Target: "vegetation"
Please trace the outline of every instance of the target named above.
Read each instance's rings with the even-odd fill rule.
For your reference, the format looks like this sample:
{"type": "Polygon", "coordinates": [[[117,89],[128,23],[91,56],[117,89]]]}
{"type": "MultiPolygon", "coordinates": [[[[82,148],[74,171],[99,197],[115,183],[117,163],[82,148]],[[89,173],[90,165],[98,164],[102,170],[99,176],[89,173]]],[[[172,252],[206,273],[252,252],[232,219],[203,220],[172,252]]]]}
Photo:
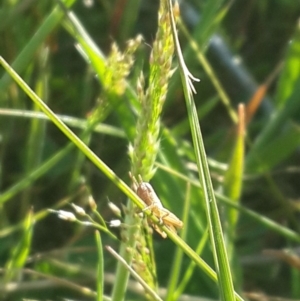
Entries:
{"type": "Polygon", "coordinates": [[[21,1],[4,0],[1,7],[0,80],[1,177],[0,212],[1,216],[0,243],[1,273],[0,300],[57,300],[61,298],[81,300],[179,300],[183,297],[200,299],[245,300],[299,299],[300,261],[297,245],[300,241],[298,168],[300,135],[299,126],[300,98],[300,29],[297,21],[300,11],[296,1],[228,1],[218,0],[184,1],[180,8],[170,0],[150,1],[105,1],[101,0],[21,1]],[[150,182],[159,199],[145,196],[137,190],[142,181],[150,182]],[[139,182],[132,183],[131,173],[139,182]]]}

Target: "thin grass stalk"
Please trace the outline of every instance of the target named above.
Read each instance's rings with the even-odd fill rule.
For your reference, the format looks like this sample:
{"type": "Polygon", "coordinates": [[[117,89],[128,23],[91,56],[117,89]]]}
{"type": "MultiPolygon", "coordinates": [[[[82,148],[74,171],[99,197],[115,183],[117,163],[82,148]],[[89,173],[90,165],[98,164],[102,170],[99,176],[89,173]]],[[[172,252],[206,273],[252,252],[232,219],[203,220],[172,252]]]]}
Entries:
{"type": "MultiPolygon", "coordinates": [[[[184,291],[189,282],[190,281],[196,266],[196,263],[193,261],[191,261],[184,274],[173,295],[173,299],[176,300],[177,300],[184,291]]],[[[209,232],[207,228],[205,232],[204,230],[204,234],[199,242],[197,247],[196,248],[195,252],[200,256],[203,250],[207,243],[208,238],[208,234],[209,232]]]]}
{"type": "MultiPolygon", "coordinates": [[[[238,124],[236,128],[236,140],[234,144],[233,149],[232,155],[229,163],[229,167],[225,174],[223,185],[224,194],[230,198],[233,201],[239,204],[242,191],[244,164],[245,150],[244,152],[245,136],[245,108],[243,104],[240,104],[238,108],[238,113],[239,119],[238,124]]],[[[225,210],[225,221],[224,225],[228,256],[233,271],[233,275],[235,286],[241,288],[241,277],[239,277],[240,272],[240,267],[235,259],[235,246],[236,230],[237,222],[239,217],[239,213],[228,206],[225,210]]]]}
{"type": "Polygon", "coordinates": [[[281,108],[271,117],[269,121],[264,128],[260,133],[252,147],[247,155],[246,160],[246,164],[245,169],[250,171],[253,170],[259,170],[259,166],[264,164],[262,163],[260,158],[260,154],[272,139],[274,137],[275,137],[282,128],[284,124],[300,110],[300,104],[299,100],[300,90],[300,78],[295,82],[294,89],[291,94],[286,101],[285,106],[281,108]]]}
{"type": "MultiPolygon", "coordinates": [[[[26,158],[25,160],[26,164],[24,173],[28,174],[35,169],[41,163],[45,139],[45,135],[46,125],[45,121],[36,119],[32,119],[30,124],[30,128],[29,133],[28,142],[25,153],[26,158]]],[[[49,96],[48,89],[48,70],[47,66],[48,62],[49,50],[46,46],[43,46],[39,52],[38,61],[38,71],[39,75],[36,83],[36,93],[43,99],[47,102],[49,96]]],[[[22,216],[29,208],[31,201],[31,189],[26,189],[28,190],[24,190],[20,198],[20,207],[18,211],[22,216]]],[[[33,108],[34,111],[39,111],[38,106],[34,105],[33,108]]]]}
{"type": "MultiPolygon", "coordinates": [[[[17,223],[12,226],[8,226],[0,230],[0,238],[3,238],[21,229],[24,222],[24,220],[21,221],[17,223]]],[[[36,223],[41,220],[43,219],[50,214],[49,210],[48,209],[44,209],[39,211],[33,215],[33,219],[35,222],[36,223]]],[[[54,209],[57,209],[69,204],[72,199],[73,198],[66,198],[55,204],[54,209]]]]}
{"type": "Polygon", "coordinates": [[[97,275],[96,279],[97,283],[96,284],[97,290],[97,294],[96,301],[103,301],[104,291],[104,267],[103,248],[102,243],[101,236],[99,231],[96,231],[95,234],[96,243],[97,247],[98,258],[97,263],[97,275]]]}
{"type": "MultiPolygon", "coordinates": [[[[170,273],[169,278],[167,293],[165,300],[168,301],[176,300],[178,297],[178,295],[175,299],[174,294],[178,285],[178,283],[181,267],[183,256],[183,250],[179,248],[176,248],[170,273]]],[[[184,239],[186,238],[188,229],[188,215],[190,208],[190,190],[191,188],[190,183],[187,183],[187,188],[185,200],[184,204],[184,208],[183,221],[185,226],[184,227],[181,232],[181,238],[184,239]]]]}
{"type": "Polygon", "coordinates": [[[199,180],[203,189],[203,194],[206,201],[206,212],[210,235],[211,242],[216,269],[218,277],[218,282],[221,299],[225,301],[231,300],[235,300],[235,295],[230,268],[227,253],[217,206],[212,185],[204,146],[196,109],[193,98],[192,92],[195,92],[194,88],[191,82],[193,78],[186,66],[182,55],[177,35],[176,27],[172,9],[171,10],[172,4],[171,0],[166,0],[169,6],[169,9],[172,26],[172,31],[175,43],[176,52],[178,56],[179,66],[187,107],[188,113],[196,157],[199,175],[199,180]]]}
{"type": "Polygon", "coordinates": [[[158,301],[162,301],[162,300],[156,292],[148,285],[134,269],[115,251],[110,247],[106,245],[106,249],[123,265],[131,274],[143,287],[148,294],[150,294],[151,298],[152,299],[158,301]]]}
{"type": "Polygon", "coordinates": [[[74,145],[73,143],[69,143],[66,147],[58,152],[54,155],[48,160],[38,167],[32,171],[31,170],[30,174],[25,177],[17,183],[13,185],[5,191],[0,195],[0,205],[4,204],[6,202],[14,196],[23,190],[28,187],[35,181],[43,175],[59,162],[73,149],[74,149],[74,145]]]}
{"type": "Polygon", "coordinates": [[[22,231],[21,236],[16,244],[12,244],[12,247],[10,257],[7,261],[5,265],[5,269],[4,282],[9,282],[16,279],[20,277],[19,273],[26,263],[27,258],[31,249],[31,244],[33,233],[33,227],[34,223],[32,210],[29,210],[25,219],[22,226],[22,231]]]}
{"type": "MultiPolygon", "coordinates": [[[[51,121],[47,115],[42,112],[14,109],[6,109],[0,108],[0,115],[5,116],[12,116],[22,118],[34,118],[47,121],[51,121]]],[[[95,133],[99,133],[109,135],[120,138],[126,138],[125,134],[123,130],[118,128],[117,127],[102,123],[98,124],[91,130],[95,133]]],[[[88,129],[88,121],[85,119],[78,118],[65,115],[56,114],[60,120],[69,126],[80,129],[88,129]]]]}
{"type": "MultiPolygon", "coordinates": [[[[290,229],[274,221],[267,217],[261,215],[252,210],[240,205],[240,204],[229,199],[229,198],[218,192],[215,192],[215,195],[218,201],[227,206],[238,211],[238,214],[242,213],[246,215],[255,220],[255,222],[259,223],[266,227],[266,228],[270,229],[288,239],[296,242],[300,242],[300,236],[297,232],[290,229]]],[[[162,169],[171,172],[176,176],[181,179],[189,182],[194,186],[202,189],[199,181],[191,180],[184,175],[180,173],[172,171],[168,168],[158,163],[155,164],[162,169]]]]}
{"type": "Polygon", "coordinates": [[[237,123],[238,119],[238,118],[237,114],[232,105],[229,97],[224,89],[222,85],[209,62],[206,57],[205,54],[190,34],[181,20],[179,20],[179,26],[182,31],[188,40],[192,50],[193,50],[196,55],[198,60],[201,64],[204,70],[214,86],[219,96],[221,101],[225,107],[231,119],[234,123],[237,123]]]}
{"type": "MultiPolygon", "coordinates": [[[[54,9],[44,21],[37,31],[26,45],[12,64],[12,68],[19,73],[23,71],[29,64],[30,61],[33,57],[36,51],[54,29],[59,23],[62,19],[64,15],[59,6],[60,5],[56,5],[54,9]]],[[[4,74],[0,81],[0,88],[1,94],[4,92],[11,81],[11,79],[8,74],[4,74]]],[[[69,8],[77,1],[75,0],[62,0],[64,5],[69,8]]]]}

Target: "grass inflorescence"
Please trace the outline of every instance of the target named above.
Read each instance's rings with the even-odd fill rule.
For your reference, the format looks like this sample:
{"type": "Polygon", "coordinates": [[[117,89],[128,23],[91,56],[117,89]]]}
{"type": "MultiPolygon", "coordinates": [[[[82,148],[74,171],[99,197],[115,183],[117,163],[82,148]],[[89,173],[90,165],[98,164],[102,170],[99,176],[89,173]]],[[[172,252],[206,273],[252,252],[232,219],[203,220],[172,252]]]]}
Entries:
{"type": "Polygon", "coordinates": [[[2,42],[0,46],[0,104],[1,154],[0,158],[1,272],[0,296],[3,300],[56,299],[59,295],[69,299],[124,300],[174,300],[209,297],[214,300],[249,300],[300,299],[297,245],[300,237],[297,173],[299,134],[298,120],[300,87],[299,80],[300,69],[298,9],[296,3],[279,0],[272,7],[259,2],[248,4],[243,1],[185,1],[181,7],[169,0],[151,1],[87,1],[63,0],[58,2],[4,1],[0,10],[2,42]],[[152,198],[137,190],[138,184],[152,189],[152,198]],[[229,50],[239,55],[238,60],[229,50]]]}

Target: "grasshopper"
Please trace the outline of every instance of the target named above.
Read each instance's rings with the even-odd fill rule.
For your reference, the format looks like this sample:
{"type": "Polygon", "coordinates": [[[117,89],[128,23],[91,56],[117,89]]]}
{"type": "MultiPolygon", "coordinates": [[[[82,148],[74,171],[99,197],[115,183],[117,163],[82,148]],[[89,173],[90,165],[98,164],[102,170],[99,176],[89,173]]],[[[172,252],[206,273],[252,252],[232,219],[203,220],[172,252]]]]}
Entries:
{"type": "MultiPolygon", "coordinates": [[[[136,179],[131,173],[128,174],[132,180],[133,184],[133,189],[141,199],[142,199],[146,206],[143,211],[150,209],[152,213],[159,219],[161,225],[167,226],[173,233],[177,233],[176,228],[183,228],[183,222],[172,213],[168,209],[164,208],[160,200],[152,187],[149,183],[143,181],[141,175],[138,176],[139,182],[136,179]]],[[[167,238],[167,234],[161,230],[159,226],[155,224],[150,221],[151,224],[155,231],[157,231],[163,238],[167,238]]]]}

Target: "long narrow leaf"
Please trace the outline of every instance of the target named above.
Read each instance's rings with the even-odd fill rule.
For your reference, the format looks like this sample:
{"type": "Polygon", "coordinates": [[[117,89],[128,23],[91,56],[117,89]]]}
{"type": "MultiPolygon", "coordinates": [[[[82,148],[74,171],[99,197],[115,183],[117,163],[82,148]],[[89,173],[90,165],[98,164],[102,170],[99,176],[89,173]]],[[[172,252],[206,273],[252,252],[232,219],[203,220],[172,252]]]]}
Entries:
{"type": "Polygon", "coordinates": [[[172,3],[168,0],[170,15],[172,22],[173,35],[176,47],[177,54],[179,62],[179,66],[189,118],[194,147],[197,163],[199,175],[199,180],[203,189],[203,194],[206,201],[206,210],[212,247],[218,278],[219,289],[222,300],[234,300],[235,298],[232,280],[224,239],[222,234],[222,230],[212,184],[209,171],[206,155],[196,109],[192,95],[193,87],[190,80],[193,79],[186,66],[181,52],[176,30],[174,17],[172,10],[172,3]]]}
{"type": "MultiPolygon", "coordinates": [[[[12,64],[13,69],[19,73],[28,65],[30,61],[33,57],[37,49],[43,42],[51,32],[63,18],[63,14],[58,4],[45,20],[43,24],[40,26],[39,30],[35,33],[31,39],[26,45],[12,64]]],[[[5,90],[11,79],[7,74],[4,74],[0,81],[0,90],[2,94],[5,90]]],[[[76,0],[64,0],[63,2],[66,7],[70,7],[74,4],[76,0]]]]}
{"type": "Polygon", "coordinates": [[[104,267],[103,252],[103,248],[101,238],[99,231],[96,231],[95,234],[97,246],[98,255],[97,270],[97,279],[96,277],[97,285],[97,301],[101,301],[103,300],[104,290],[103,291],[104,285],[104,267]]]}

